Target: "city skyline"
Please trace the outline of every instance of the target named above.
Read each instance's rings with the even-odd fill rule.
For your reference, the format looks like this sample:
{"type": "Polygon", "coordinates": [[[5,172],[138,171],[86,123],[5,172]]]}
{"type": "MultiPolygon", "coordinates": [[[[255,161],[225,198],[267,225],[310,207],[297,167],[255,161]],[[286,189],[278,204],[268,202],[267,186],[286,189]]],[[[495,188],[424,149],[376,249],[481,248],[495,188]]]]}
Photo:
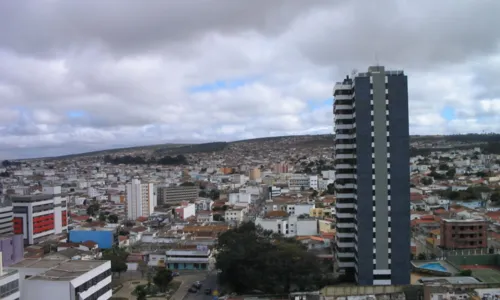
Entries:
{"type": "Polygon", "coordinates": [[[115,1],[87,3],[52,1],[5,2],[0,5],[0,58],[4,63],[0,69],[0,159],[52,156],[112,148],[173,142],[198,142],[227,141],[276,135],[332,133],[331,84],[354,69],[362,69],[377,62],[391,69],[403,69],[412,79],[409,84],[410,134],[436,134],[499,131],[500,93],[496,84],[500,63],[499,34],[493,30],[500,3],[495,1],[470,2],[454,1],[407,3],[385,0],[374,3],[294,0],[290,1],[253,1],[233,3],[218,1],[157,2],[145,5],[137,1],[128,1],[115,10],[115,1]],[[375,16],[370,14],[375,9],[381,13],[375,16]]]}

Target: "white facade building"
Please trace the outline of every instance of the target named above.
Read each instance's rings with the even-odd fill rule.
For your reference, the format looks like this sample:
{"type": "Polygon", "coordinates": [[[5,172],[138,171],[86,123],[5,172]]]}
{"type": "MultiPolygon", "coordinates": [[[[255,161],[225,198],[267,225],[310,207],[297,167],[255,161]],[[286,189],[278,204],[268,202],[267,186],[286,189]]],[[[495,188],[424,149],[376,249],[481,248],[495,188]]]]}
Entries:
{"type": "Polygon", "coordinates": [[[157,200],[155,196],[154,187],[153,183],[143,183],[138,179],[132,179],[132,181],[126,185],[127,213],[128,219],[134,220],[140,217],[149,217],[154,211],[154,209],[157,205],[157,200]]]}
{"type": "Polygon", "coordinates": [[[309,176],[309,188],[313,188],[314,190],[318,190],[318,176],[316,175],[313,175],[309,176]]]}
{"type": "Polygon", "coordinates": [[[13,232],[13,209],[11,201],[7,199],[4,199],[2,203],[0,203],[0,235],[8,234],[12,234],[13,232]]]}
{"type": "Polygon", "coordinates": [[[280,233],[287,237],[290,237],[306,235],[318,235],[318,223],[317,219],[309,218],[304,218],[302,219],[295,216],[290,216],[283,218],[260,218],[260,217],[255,220],[255,225],[260,225],[263,229],[272,231],[276,233],[280,233]]]}
{"type": "Polygon", "coordinates": [[[290,190],[294,190],[296,191],[304,189],[306,190],[309,189],[310,185],[310,178],[308,175],[304,174],[292,174],[288,179],[288,186],[290,190]]]}
{"type": "Polygon", "coordinates": [[[231,208],[226,210],[224,215],[225,221],[231,221],[242,222],[244,221],[246,209],[241,207],[238,208],[234,207],[236,208],[231,208]]]}
{"type": "Polygon", "coordinates": [[[69,299],[67,300],[96,299],[101,300],[110,299],[112,295],[111,282],[111,262],[98,260],[70,260],[48,259],[26,259],[9,267],[19,272],[20,283],[21,299],[30,300],[69,299]]]}
{"type": "Polygon", "coordinates": [[[315,208],[315,204],[304,203],[300,203],[298,204],[288,204],[287,206],[287,210],[288,214],[292,216],[309,215],[311,209],[315,208]]]}
{"type": "Polygon", "coordinates": [[[67,218],[67,197],[62,197],[60,185],[51,187],[43,187],[42,194],[19,196],[12,196],[14,233],[23,235],[26,244],[35,244],[47,237],[54,234],[59,234],[67,230],[68,225],[67,218]]]}
{"type": "Polygon", "coordinates": [[[0,300],[13,300],[20,299],[19,276],[19,271],[12,269],[3,269],[2,260],[2,254],[0,251],[0,300]]]}

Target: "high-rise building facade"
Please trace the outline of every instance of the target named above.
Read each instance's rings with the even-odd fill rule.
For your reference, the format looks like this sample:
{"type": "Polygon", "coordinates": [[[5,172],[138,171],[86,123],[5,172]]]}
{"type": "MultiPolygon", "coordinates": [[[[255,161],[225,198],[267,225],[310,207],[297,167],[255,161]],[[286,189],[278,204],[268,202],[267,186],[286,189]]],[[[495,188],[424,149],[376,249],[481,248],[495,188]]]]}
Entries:
{"type": "Polygon", "coordinates": [[[369,67],[368,72],[356,74],[353,79],[348,77],[341,82],[336,83],[334,90],[335,140],[335,162],[336,176],[335,180],[336,198],[336,239],[335,258],[337,271],[353,276],[359,285],[393,285],[410,283],[410,193],[408,165],[409,161],[409,129],[407,77],[403,71],[387,71],[381,66],[369,67]]]}
{"type": "Polygon", "coordinates": [[[44,240],[49,236],[55,234],[60,234],[67,231],[68,227],[67,212],[67,196],[62,195],[60,186],[48,186],[43,188],[42,193],[30,195],[10,195],[13,207],[13,219],[14,233],[23,235],[24,243],[29,245],[36,244],[44,240]]]}
{"type": "Polygon", "coordinates": [[[127,183],[126,187],[127,209],[127,216],[129,220],[134,220],[140,217],[149,217],[154,211],[154,209],[157,205],[153,183],[143,183],[138,179],[132,179],[130,183],[127,183]]]}

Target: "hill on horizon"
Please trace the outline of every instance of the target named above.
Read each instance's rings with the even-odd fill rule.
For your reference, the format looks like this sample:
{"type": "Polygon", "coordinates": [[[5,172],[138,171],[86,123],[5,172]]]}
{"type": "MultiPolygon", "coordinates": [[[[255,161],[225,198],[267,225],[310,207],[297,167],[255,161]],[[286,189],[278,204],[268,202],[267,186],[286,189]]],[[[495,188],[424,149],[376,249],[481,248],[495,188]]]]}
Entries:
{"type": "MultiPolygon", "coordinates": [[[[24,159],[20,161],[42,159],[52,160],[99,156],[112,155],[126,155],[131,153],[145,155],[145,152],[150,152],[146,155],[157,156],[187,154],[191,154],[205,152],[216,152],[225,150],[231,145],[242,145],[246,143],[258,143],[277,142],[283,140],[288,139],[290,143],[300,146],[308,145],[309,146],[333,146],[333,134],[322,134],[318,135],[296,135],[282,136],[264,137],[226,142],[219,141],[206,143],[170,143],[150,145],[125,147],[99,150],[88,152],[71,154],[59,156],[24,159]]],[[[445,135],[414,135],[410,136],[410,142],[451,142],[474,143],[500,142],[500,134],[492,133],[486,134],[467,134],[445,135]]]]}

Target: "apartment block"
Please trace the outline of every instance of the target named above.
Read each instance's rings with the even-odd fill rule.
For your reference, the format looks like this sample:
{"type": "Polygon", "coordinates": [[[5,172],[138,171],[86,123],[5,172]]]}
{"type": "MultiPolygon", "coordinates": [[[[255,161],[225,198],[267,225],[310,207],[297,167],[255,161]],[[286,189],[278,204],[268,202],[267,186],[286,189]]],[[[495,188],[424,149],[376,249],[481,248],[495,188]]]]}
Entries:
{"type": "Polygon", "coordinates": [[[17,270],[9,269],[4,269],[2,262],[1,264],[3,254],[4,253],[0,252],[0,299],[13,300],[20,299],[20,284],[19,279],[20,281],[19,273],[17,270]]]}
{"type": "Polygon", "coordinates": [[[177,186],[173,187],[159,187],[157,193],[158,191],[158,205],[169,204],[176,204],[180,203],[184,201],[188,201],[197,200],[199,193],[199,188],[196,186],[177,186]]]}
{"type": "Polygon", "coordinates": [[[276,217],[256,218],[255,223],[256,225],[260,225],[263,229],[272,231],[276,233],[280,233],[287,237],[290,237],[306,235],[318,235],[318,220],[313,218],[299,218],[296,216],[289,216],[287,217],[276,217]]]}
{"type": "Polygon", "coordinates": [[[468,219],[464,220],[456,219],[442,219],[440,225],[440,246],[444,249],[454,250],[455,249],[467,249],[488,248],[488,225],[487,221],[483,220],[468,219]]]}
{"type": "Polygon", "coordinates": [[[132,179],[130,183],[127,183],[126,187],[127,209],[127,218],[133,220],[134,220],[140,217],[149,217],[154,211],[154,209],[157,205],[157,200],[155,197],[154,185],[151,183],[143,183],[138,179],[132,179]]]}
{"type": "Polygon", "coordinates": [[[48,236],[61,233],[67,231],[67,198],[61,195],[61,186],[54,187],[43,187],[42,193],[39,194],[19,196],[15,195],[10,196],[13,207],[13,213],[14,233],[23,235],[25,244],[31,245],[40,242],[48,236]]]}
{"type": "Polygon", "coordinates": [[[8,198],[4,198],[2,202],[0,202],[0,235],[13,233],[13,208],[11,200],[8,198]]]}
{"type": "Polygon", "coordinates": [[[407,77],[403,71],[388,71],[382,66],[373,66],[363,73],[358,73],[352,78],[347,77],[341,82],[335,83],[333,105],[335,134],[334,144],[336,204],[336,239],[335,258],[338,272],[351,275],[359,285],[394,285],[409,284],[411,267],[410,262],[410,192],[408,164],[409,160],[409,137],[408,88],[407,77]]]}
{"type": "Polygon", "coordinates": [[[18,263],[11,266],[10,269],[17,270],[20,280],[20,299],[30,300],[51,299],[110,299],[112,295],[111,282],[112,278],[111,265],[111,261],[91,260],[74,260],[46,259],[26,259],[18,263]]]}

